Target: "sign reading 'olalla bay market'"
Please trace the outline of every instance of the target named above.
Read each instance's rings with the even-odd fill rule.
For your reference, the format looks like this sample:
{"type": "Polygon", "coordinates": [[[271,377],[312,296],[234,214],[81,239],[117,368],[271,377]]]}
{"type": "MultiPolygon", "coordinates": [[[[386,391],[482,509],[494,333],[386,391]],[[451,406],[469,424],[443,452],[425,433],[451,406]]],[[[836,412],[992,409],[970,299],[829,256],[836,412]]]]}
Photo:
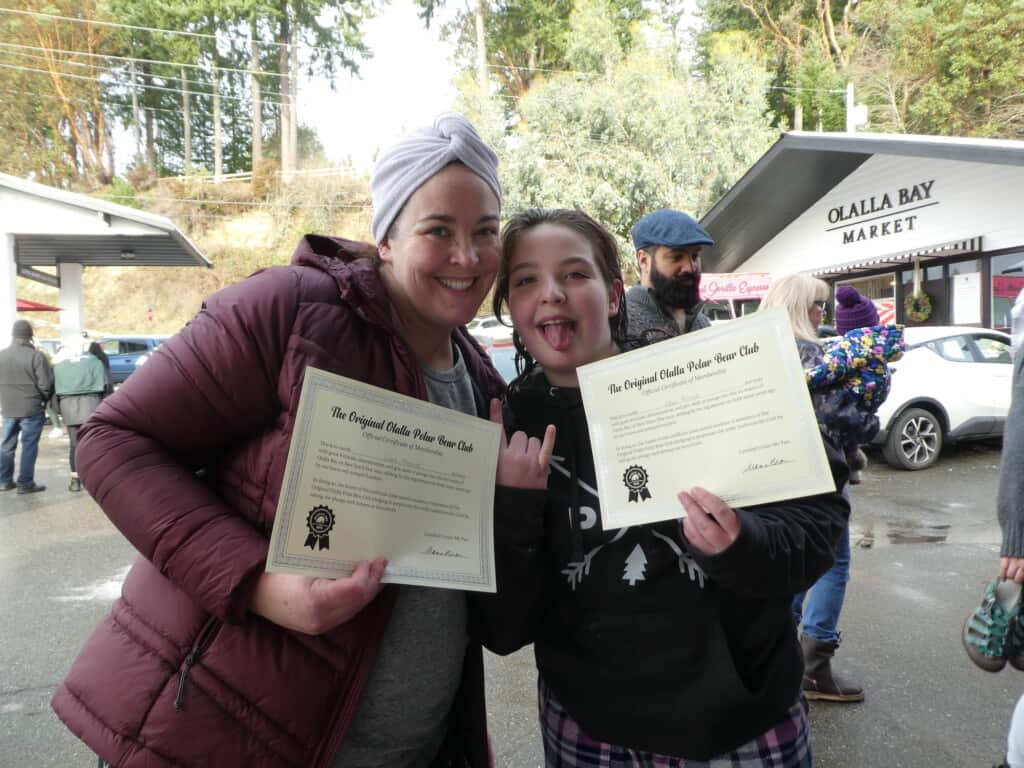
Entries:
{"type": "Polygon", "coordinates": [[[841,234],[841,241],[843,245],[914,231],[918,224],[919,214],[915,212],[940,204],[933,197],[934,178],[897,189],[891,193],[886,192],[835,206],[828,210],[826,232],[836,232],[841,234]]]}

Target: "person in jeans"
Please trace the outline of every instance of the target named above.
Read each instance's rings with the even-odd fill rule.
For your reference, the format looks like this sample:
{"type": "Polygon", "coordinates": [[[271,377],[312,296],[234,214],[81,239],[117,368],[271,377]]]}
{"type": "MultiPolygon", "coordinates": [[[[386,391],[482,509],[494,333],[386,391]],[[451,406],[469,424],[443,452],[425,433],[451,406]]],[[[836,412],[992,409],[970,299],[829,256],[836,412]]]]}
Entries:
{"type": "Polygon", "coordinates": [[[53,373],[46,356],[32,345],[33,329],[29,321],[17,320],[12,327],[12,344],[0,352],[0,410],[3,416],[2,444],[0,444],[0,492],[16,489],[19,494],[31,493],[45,490],[45,486],[34,482],[34,472],[40,436],[45,422],[45,407],[53,393],[53,373]],[[14,475],[16,451],[20,433],[21,439],[21,456],[16,483],[14,475]]]}
{"type": "MultiPolygon", "coordinates": [[[[793,603],[794,619],[798,625],[802,623],[800,643],[804,659],[803,691],[807,699],[840,702],[856,702],[865,699],[862,687],[834,673],[831,667],[831,660],[840,643],[839,620],[850,575],[850,552],[849,529],[846,525],[836,547],[834,564],[808,591],[795,595],[793,603]]],[[[805,274],[792,274],[779,277],[773,281],[761,304],[759,309],[785,308],[789,315],[804,369],[812,368],[822,363],[822,348],[818,341],[817,330],[826,312],[830,289],[825,282],[805,274]]],[[[816,394],[811,397],[823,434],[836,443],[836,435],[830,425],[824,395],[816,394]]],[[[839,489],[843,497],[850,502],[849,483],[839,489]]]]}

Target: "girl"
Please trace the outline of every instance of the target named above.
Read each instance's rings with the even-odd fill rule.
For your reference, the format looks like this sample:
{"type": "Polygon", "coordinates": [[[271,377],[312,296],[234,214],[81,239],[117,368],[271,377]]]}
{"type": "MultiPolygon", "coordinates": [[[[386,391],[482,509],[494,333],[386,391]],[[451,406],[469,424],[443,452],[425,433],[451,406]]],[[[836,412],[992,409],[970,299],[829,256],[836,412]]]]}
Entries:
{"type": "MultiPolygon", "coordinates": [[[[540,718],[547,766],[702,766],[718,758],[733,766],[810,766],[806,705],[800,695],[800,653],[789,608],[793,593],[805,588],[828,567],[849,508],[836,493],[736,511],[697,486],[678,494],[686,519],[615,530],[603,529],[587,428],[575,368],[618,353],[625,342],[626,315],[616,241],[588,215],[570,210],[528,210],[513,217],[504,228],[502,261],[493,302],[496,316],[508,305],[522,370],[506,395],[505,418],[513,436],[500,453],[496,509],[499,591],[487,608],[489,646],[504,654],[534,642],[539,678],[540,718]],[[546,488],[541,488],[549,449],[553,448],[546,488]]],[[[846,472],[837,456],[833,471],[846,472]]]]}

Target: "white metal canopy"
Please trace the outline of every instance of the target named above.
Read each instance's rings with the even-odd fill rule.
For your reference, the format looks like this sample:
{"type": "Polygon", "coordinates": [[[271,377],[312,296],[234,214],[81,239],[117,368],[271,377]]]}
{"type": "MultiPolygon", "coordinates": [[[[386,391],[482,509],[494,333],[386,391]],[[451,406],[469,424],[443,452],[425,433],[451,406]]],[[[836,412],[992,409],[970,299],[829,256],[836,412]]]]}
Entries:
{"type": "Polygon", "coordinates": [[[81,287],[81,276],[83,267],[124,266],[214,266],[168,218],[84,195],[69,192],[0,173],[0,346],[6,346],[16,314],[15,276],[19,275],[60,288],[61,334],[65,339],[79,335],[83,326],[81,287]],[[37,267],[57,267],[58,275],[42,271],[37,267]]]}

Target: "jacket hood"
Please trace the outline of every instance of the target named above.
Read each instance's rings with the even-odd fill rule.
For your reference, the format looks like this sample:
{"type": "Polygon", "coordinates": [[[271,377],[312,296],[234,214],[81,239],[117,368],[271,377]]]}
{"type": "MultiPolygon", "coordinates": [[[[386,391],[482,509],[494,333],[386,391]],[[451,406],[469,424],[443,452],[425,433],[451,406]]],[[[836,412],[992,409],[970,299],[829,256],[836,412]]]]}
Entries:
{"type": "Polygon", "coordinates": [[[298,243],[292,259],[292,265],[312,267],[329,274],[336,281],[341,299],[354,307],[364,319],[377,325],[391,326],[390,301],[384,284],[380,277],[376,260],[377,248],[370,243],[308,233],[298,243]]]}

